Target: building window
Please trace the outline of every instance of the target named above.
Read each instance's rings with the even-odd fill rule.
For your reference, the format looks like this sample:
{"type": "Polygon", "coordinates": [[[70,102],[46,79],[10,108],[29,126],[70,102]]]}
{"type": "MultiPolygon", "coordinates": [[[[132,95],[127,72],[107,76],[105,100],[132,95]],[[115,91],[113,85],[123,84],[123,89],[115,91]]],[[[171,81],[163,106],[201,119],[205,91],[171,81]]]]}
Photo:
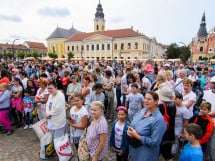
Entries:
{"type": "Polygon", "coordinates": [[[94,50],[94,45],[92,45],[92,50],[94,50]]]}
{"type": "Polygon", "coordinates": [[[84,46],[82,44],[81,49],[83,52],[84,50],[84,46]]]}
{"type": "Polygon", "coordinates": [[[124,50],[124,43],[121,43],[121,50],[124,50]]]}
{"type": "Polygon", "coordinates": [[[134,49],[138,49],[138,44],[139,43],[135,42],[134,47],[134,49]]]}
{"type": "Polygon", "coordinates": [[[104,26],[102,24],[102,30],[104,30],[104,26]]]}
{"type": "Polygon", "coordinates": [[[105,48],[105,45],[103,43],[102,45],[102,50],[106,49],[105,48]]]}
{"type": "Polygon", "coordinates": [[[114,44],[114,50],[117,50],[117,44],[114,44]]]}
{"type": "Polygon", "coordinates": [[[200,49],[200,52],[203,52],[203,47],[200,47],[199,51],[200,49]]]}
{"type": "Polygon", "coordinates": [[[79,46],[76,46],[76,51],[79,51],[79,46]]]}
{"type": "Polygon", "coordinates": [[[128,43],[128,44],[127,48],[130,49],[131,49],[131,43],[128,43]]]}
{"type": "Polygon", "coordinates": [[[99,44],[98,43],[96,47],[98,47],[95,49],[99,50],[99,44]]]}
{"type": "Polygon", "coordinates": [[[70,49],[69,45],[68,47],[67,45],[67,51],[71,50],[70,49]]]}
{"type": "Polygon", "coordinates": [[[96,30],[99,30],[99,25],[97,25],[96,28],[96,30]]]}
{"type": "Polygon", "coordinates": [[[89,51],[89,45],[87,45],[87,51],[89,51]]]}
{"type": "Polygon", "coordinates": [[[110,44],[107,44],[107,50],[110,50],[110,44]]]}

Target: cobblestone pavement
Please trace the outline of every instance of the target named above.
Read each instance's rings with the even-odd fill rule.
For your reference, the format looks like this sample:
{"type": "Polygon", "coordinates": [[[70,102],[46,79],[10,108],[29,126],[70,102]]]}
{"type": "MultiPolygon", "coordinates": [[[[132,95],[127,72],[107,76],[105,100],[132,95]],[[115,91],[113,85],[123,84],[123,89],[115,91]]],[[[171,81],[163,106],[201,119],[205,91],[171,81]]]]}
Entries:
{"type": "MultiPolygon", "coordinates": [[[[40,143],[38,139],[37,141],[37,137],[35,133],[32,129],[23,130],[23,128],[17,128],[19,129],[14,128],[13,134],[9,136],[2,134],[2,131],[0,131],[0,161],[38,161],[42,160],[40,159],[38,154],[40,149],[40,143]]],[[[108,158],[107,157],[106,161],[114,161],[116,160],[114,155],[113,153],[109,153],[108,158]]],[[[57,161],[58,159],[53,157],[47,160],[53,161],[57,161]]],[[[70,160],[75,161],[78,160],[74,157],[74,158],[70,160]]]]}
{"type": "MultiPolygon", "coordinates": [[[[9,136],[2,134],[2,131],[0,131],[0,161],[41,161],[38,154],[40,149],[40,143],[35,133],[32,129],[23,130],[23,128],[17,128],[19,129],[14,128],[13,134],[9,136]]],[[[105,161],[116,161],[116,158],[114,153],[109,153],[107,159],[106,157],[105,161]]],[[[49,159],[47,160],[51,161],[56,161],[59,159],[52,157],[49,159]]],[[[70,160],[73,161],[77,161],[76,157],[74,157],[70,160]]],[[[163,161],[164,160],[160,158],[159,161],[163,161]]]]}

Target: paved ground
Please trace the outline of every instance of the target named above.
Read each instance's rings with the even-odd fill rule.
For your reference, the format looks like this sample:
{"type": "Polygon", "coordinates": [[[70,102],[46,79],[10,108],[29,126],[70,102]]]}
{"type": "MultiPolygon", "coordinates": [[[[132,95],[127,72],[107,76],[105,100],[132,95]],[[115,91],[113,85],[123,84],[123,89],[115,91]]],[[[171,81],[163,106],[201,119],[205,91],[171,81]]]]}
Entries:
{"type": "MultiPolygon", "coordinates": [[[[4,134],[3,135],[1,130],[0,133],[0,161],[40,161],[38,153],[40,149],[40,145],[39,140],[35,139],[37,138],[34,131],[31,129],[23,130],[23,128],[17,128],[19,129],[14,128],[14,131],[12,135],[8,136],[4,134]]],[[[109,153],[109,155],[107,159],[107,161],[114,161],[116,160],[114,155],[113,153],[109,153]]],[[[52,158],[48,159],[51,161],[57,161],[58,159],[52,157],[52,158]]],[[[72,161],[76,161],[76,158],[73,158],[72,161]]]]}
{"type": "MultiPolygon", "coordinates": [[[[35,139],[37,138],[34,131],[31,129],[23,130],[23,128],[17,128],[19,129],[14,128],[14,131],[12,135],[8,136],[4,134],[0,131],[0,161],[40,161],[39,156],[38,154],[40,149],[40,145],[39,140],[35,139]]],[[[109,153],[107,159],[104,161],[116,161],[116,159],[114,153],[109,153]]],[[[59,160],[53,157],[47,160],[53,161],[55,161],[59,160]]],[[[74,157],[74,158],[70,160],[74,161],[76,161],[78,160],[74,157]]],[[[163,161],[160,157],[159,161],[163,161]]]]}

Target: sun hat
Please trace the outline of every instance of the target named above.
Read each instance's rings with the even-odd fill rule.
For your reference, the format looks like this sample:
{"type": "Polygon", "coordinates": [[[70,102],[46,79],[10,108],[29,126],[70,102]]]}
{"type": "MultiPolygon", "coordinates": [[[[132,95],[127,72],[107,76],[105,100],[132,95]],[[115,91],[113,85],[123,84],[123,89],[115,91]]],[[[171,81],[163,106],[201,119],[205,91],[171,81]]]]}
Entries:
{"type": "Polygon", "coordinates": [[[154,73],[154,69],[151,64],[146,64],[144,68],[144,72],[145,71],[148,73],[154,73]]]}
{"type": "Polygon", "coordinates": [[[156,92],[159,96],[159,100],[167,102],[173,101],[173,100],[175,96],[173,90],[167,86],[164,86],[162,87],[158,90],[156,92]]]}

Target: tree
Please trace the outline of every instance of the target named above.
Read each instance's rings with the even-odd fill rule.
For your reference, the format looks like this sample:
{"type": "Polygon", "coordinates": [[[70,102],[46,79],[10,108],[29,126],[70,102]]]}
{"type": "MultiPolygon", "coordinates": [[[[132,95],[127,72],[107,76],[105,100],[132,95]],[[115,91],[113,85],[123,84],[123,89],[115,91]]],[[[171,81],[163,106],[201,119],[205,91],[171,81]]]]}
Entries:
{"type": "Polygon", "coordinates": [[[58,58],[58,57],[56,53],[50,53],[47,55],[51,58],[58,58]]]}
{"type": "Polygon", "coordinates": [[[24,59],[25,55],[25,53],[21,51],[18,51],[17,56],[18,58],[23,59],[24,59]]]}
{"type": "Polygon", "coordinates": [[[71,52],[70,52],[67,54],[69,59],[73,58],[74,56],[75,55],[71,52]]]}
{"type": "Polygon", "coordinates": [[[184,46],[180,47],[175,43],[171,44],[167,49],[167,59],[172,59],[181,58],[184,64],[185,63],[186,63],[189,58],[190,58],[191,54],[188,46],[184,46]]]}
{"type": "Polygon", "coordinates": [[[0,53],[0,59],[4,58],[3,57],[3,53],[0,53]]]}
{"type": "MultiPolygon", "coordinates": [[[[10,52],[9,52],[6,54],[9,59],[11,60],[13,56],[14,55],[10,52]]],[[[15,53],[14,52],[14,54],[15,54],[15,53]]]]}

